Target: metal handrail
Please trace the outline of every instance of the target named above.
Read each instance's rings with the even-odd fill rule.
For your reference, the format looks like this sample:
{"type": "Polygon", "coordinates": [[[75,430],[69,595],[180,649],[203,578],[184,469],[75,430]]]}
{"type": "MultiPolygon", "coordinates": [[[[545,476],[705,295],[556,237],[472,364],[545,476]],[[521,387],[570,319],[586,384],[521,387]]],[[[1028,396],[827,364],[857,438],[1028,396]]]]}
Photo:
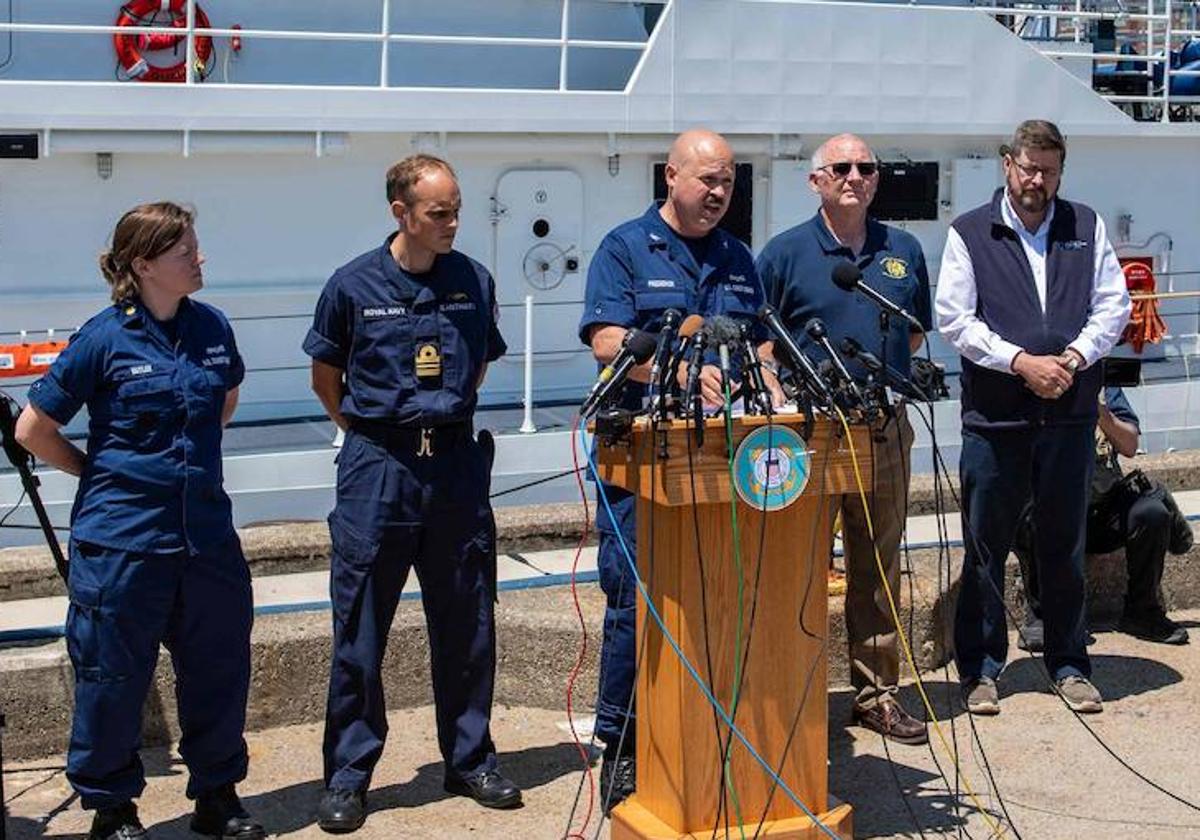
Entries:
{"type": "MultiPolygon", "coordinates": [[[[573,38],[569,36],[569,16],[570,0],[560,0],[562,11],[559,37],[493,36],[396,33],[390,31],[390,1],[381,0],[382,14],[381,29],[375,32],[359,31],[244,29],[196,26],[196,0],[187,0],[185,28],[158,26],[137,27],[137,35],[186,36],[185,86],[196,85],[196,39],[204,37],[257,38],[267,40],[331,41],[379,44],[381,49],[379,87],[388,89],[389,47],[394,43],[445,45],[501,46],[560,49],[558,91],[568,91],[568,57],[570,48],[645,51],[650,40],[638,41],[573,38]]],[[[129,33],[129,27],[114,25],[0,22],[0,33],[100,34],[111,35],[129,33]]],[[[638,0],[649,5],[669,6],[673,0],[638,0]]]]}

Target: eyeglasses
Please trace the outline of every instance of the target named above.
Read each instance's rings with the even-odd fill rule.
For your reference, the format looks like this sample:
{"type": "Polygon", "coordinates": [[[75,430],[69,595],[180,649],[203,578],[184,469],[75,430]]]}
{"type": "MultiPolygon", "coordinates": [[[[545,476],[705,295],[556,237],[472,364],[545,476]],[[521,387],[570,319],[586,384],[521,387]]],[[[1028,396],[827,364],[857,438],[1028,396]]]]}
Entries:
{"type": "Polygon", "coordinates": [[[862,178],[868,178],[876,174],[878,170],[878,164],[874,162],[839,162],[822,166],[820,169],[828,170],[838,178],[846,178],[851,172],[853,168],[856,168],[862,178]]]}
{"type": "Polygon", "coordinates": [[[1061,174],[1061,170],[1056,168],[1044,168],[1031,164],[1025,164],[1010,156],[1009,159],[1012,163],[1020,172],[1025,179],[1031,180],[1040,174],[1044,181],[1050,181],[1058,178],[1061,174]]]}

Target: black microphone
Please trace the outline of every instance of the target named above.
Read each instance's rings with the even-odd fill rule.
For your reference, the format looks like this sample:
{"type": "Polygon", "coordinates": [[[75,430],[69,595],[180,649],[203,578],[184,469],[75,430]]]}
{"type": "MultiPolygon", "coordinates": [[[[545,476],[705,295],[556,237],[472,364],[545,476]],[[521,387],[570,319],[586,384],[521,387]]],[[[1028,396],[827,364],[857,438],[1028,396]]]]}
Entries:
{"type": "Polygon", "coordinates": [[[748,410],[754,403],[765,414],[770,415],[773,411],[772,399],[764,378],[760,360],[750,334],[750,323],[740,321],[739,328],[740,349],[745,357],[743,373],[745,381],[744,403],[748,410]]]}
{"type": "Polygon", "coordinates": [[[862,271],[855,263],[844,261],[834,266],[831,275],[832,282],[841,289],[848,292],[858,291],[882,309],[889,313],[905,320],[924,335],[925,329],[917,319],[897,304],[870,286],[862,282],[862,271]]]}
{"type": "Polygon", "coordinates": [[[770,304],[765,304],[759,311],[758,316],[771,332],[777,345],[782,345],[790,367],[800,374],[805,383],[824,405],[832,404],[832,395],[822,378],[812,363],[799,347],[779,317],[778,312],[770,304]]]}
{"type": "Polygon", "coordinates": [[[680,366],[688,356],[693,338],[703,328],[704,320],[700,315],[691,314],[684,319],[678,330],[678,344],[671,356],[662,375],[662,383],[665,391],[667,385],[676,381],[680,366]]]}
{"type": "Polygon", "coordinates": [[[615,358],[601,371],[596,382],[580,408],[580,415],[586,417],[624,383],[633,367],[643,364],[651,358],[657,346],[656,335],[632,328],[624,337],[621,349],[615,358]]]}
{"type": "Polygon", "coordinates": [[[860,406],[865,406],[866,402],[858,386],[830,341],[824,323],[820,318],[814,317],[807,322],[805,330],[810,339],[822,348],[829,358],[837,374],[844,382],[855,401],[860,406]]]}
{"type": "Polygon", "coordinates": [[[923,401],[927,398],[914,383],[874,355],[863,348],[860,343],[851,337],[845,337],[841,343],[841,349],[844,356],[856,360],[872,374],[879,378],[888,386],[908,397],[915,397],[923,401]]]}
{"type": "Polygon", "coordinates": [[[653,363],[650,374],[650,382],[661,389],[661,375],[671,355],[671,347],[683,316],[679,311],[673,308],[666,309],[661,318],[661,324],[653,363]]]}
{"type": "Polygon", "coordinates": [[[851,337],[845,337],[840,344],[841,353],[847,358],[856,360],[872,374],[878,374],[884,371],[885,365],[878,357],[863,348],[859,342],[851,337]]]}
{"type": "Polygon", "coordinates": [[[703,365],[703,356],[708,344],[709,332],[707,326],[694,335],[690,348],[691,353],[688,363],[686,384],[683,394],[682,401],[685,407],[689,405],[696,394],[700,372],[703,365]]]}

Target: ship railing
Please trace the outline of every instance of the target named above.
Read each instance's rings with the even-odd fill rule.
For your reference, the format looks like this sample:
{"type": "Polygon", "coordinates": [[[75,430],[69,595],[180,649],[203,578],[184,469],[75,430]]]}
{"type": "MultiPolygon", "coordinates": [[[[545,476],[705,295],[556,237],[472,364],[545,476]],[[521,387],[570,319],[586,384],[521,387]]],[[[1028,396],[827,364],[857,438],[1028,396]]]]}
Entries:
{"type": "MultiPolygon", "coordinates": [[[[513,47],[554,48],[559,49],[558,91],[572,90],[569,84],[569,58],[571,49],[645,51],[650,41],[649,35],[643,40],[618,40],[579,38],[570,36],[571,0],[560,0],[561,20],[559,36],[554,38],[517,36],[424,34],[391,31],[391,0],[381,0],[381,28],[377,31],[292,30],[203,27],[197,26],[196,16],[197,0],[186,0],[186,27],[156,26],[139,26],[135,33],[140,36],[162,35],[174,37],[186,33],[185,76],[183,81],[174,83],[190,86],[204,81],[197,73],[198,62],[196,43],[198,38],[278,39],[302,41],[330,41],[379,44],[380,48],[378,88],[403,88],[389,82],[389,48],[397,44],[497,46],[513,47]]],[[[0,21],[0,33],[81,34],[129,34],[129,28],[113,25],[45,23],[20,23],[0,21]]],[[[637,0],[637,6],[661,6],[664,12],[675,0],[637,0]]],[[[324,85],[286,85],[290,88],[329,88],[324,85]]],[[[629,4],[634,0],[608,0],[608,2],[629,4]]],[[[230,87],[248,86],[225,82],[230,87]]]]}

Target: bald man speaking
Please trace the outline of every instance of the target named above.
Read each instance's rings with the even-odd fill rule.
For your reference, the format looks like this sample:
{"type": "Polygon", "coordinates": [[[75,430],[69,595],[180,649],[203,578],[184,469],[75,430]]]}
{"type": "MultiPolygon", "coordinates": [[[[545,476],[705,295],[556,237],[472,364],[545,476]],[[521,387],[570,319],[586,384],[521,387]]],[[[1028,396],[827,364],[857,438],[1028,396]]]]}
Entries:
{"type": "MultiPolygon", "coordinates": [[[[664,310],[675,309],[682,315],[721,315],[750,323],[757,342],[766,337],[755,317],[765,298],[748,248],[717,226],[729,207],[734,185],[734,160],[731,148],[721,135],[698,129],[680,135],[672,145],[665,171],[668,196],[661,208],[652,204],[642,216],[617,226],[602,241],[590,263],[579,335],[601,365],[612,362],[630,329],[658,331],[664,310]]],[[[610,507],[597,503],[596,525],[599,536],[598,566],[601,586],[606,596],[596,734],[606,745],[601,773],[601,798],[606,812],[634,791],[636,778],[632,697],[636,654],[635,625],[637,591],[633,572],[621,546],[622,538],[632,557],[636,555],[635,498],[622,488],[606,485],[602,488],[610,507]]],[[[636,411],[643,407],[650,363],[635,368],[624,391],[622,405],[636,411]]],[[[699,382],[705,403],[718,406],[722,400],[720,371],[716,365],[704,365],[699,382]]],[[[778,404],[783,399],[772,376],[769,382],[778,404]]]]}

